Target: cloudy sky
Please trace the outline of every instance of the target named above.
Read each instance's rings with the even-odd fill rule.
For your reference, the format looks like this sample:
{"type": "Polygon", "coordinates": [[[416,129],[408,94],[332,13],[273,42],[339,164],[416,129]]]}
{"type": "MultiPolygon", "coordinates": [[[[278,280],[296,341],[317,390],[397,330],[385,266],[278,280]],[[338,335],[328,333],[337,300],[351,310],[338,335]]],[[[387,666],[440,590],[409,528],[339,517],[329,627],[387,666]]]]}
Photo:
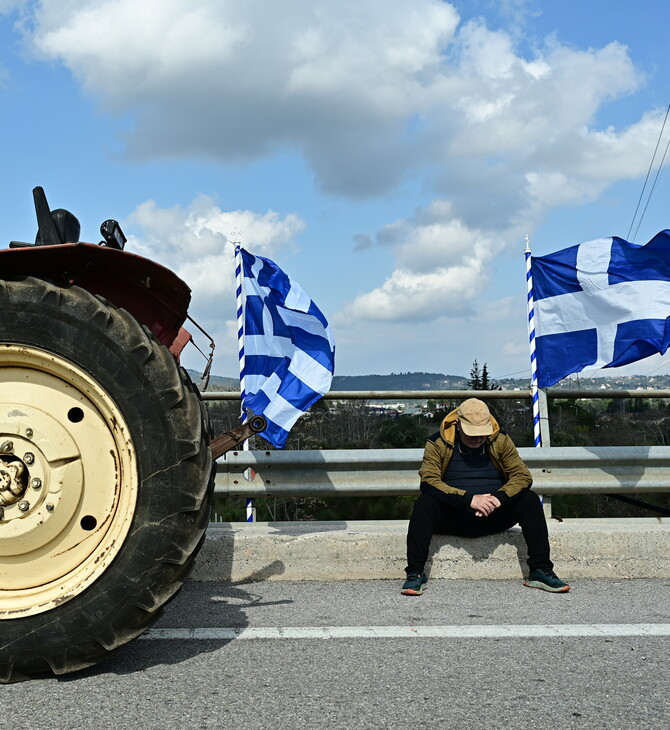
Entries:
{"type": "MultiPolygon", "coordinates": [[[[463,0],[276,0],[0,0],[0,144],[2,151],[0,245],[35,236],[31,189],[42,184],[52,207],[70,208],[82,221],[82,240],[99,241],[99,224],[110,216],[121,221],[131,249],[173,268],[193,289],[191,314],[218,342],[214,373],[237,375],[232,231],[252,253],[269,256],[300,282],[330,320],[337,343],[336,373],[343,375],[419,371],[467,374],[474,359],[487,364],[492,377],[529,375],[525,302],[524,235],[538,255],[594,238],[617,235],[642,244],[670,223],[666,213],[670,179],[661,173],[643,217],[633,218],[670,100],[670,49],[665,36],[670,10],[655,0],[639,0],[633,5],[608,1],[463,0]]],[[[638,372],[668,372],[669,366],[656,357],[635,368],[638,372]]],[[[194,349],[184,358],[187,367],[202,368],[201,358],[194,349]]],[[[670,123],[656,155],[659,161],[670,138],[670,123]]]]}

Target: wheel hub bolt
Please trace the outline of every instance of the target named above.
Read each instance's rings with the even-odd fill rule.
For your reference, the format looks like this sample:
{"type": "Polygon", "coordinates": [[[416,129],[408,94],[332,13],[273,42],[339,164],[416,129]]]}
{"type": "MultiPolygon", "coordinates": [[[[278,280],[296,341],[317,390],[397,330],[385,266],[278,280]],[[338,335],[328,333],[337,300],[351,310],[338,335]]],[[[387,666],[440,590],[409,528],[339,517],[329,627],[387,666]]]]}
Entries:
{"type": "Polygon", "coordinates": [[[34,463],[34,455],[32,452],[28,452],[24,455],[23,460],[24,462],[29,465],[34,463]]]}
{"type": "Polygon", "coordinates": [[[30,438],[33,436],[33,429],[31,428],[27,428],[26,431],[26,435],[29,439],[30,438]]]}
{"type": "Polygon", "coordinates": [[[8,440],[3,442],[0,445],[0,453],[7,453],[13,451],[13,442],[8,440]]]}
{"type": "Polygon", "coordinates": [[[19,501],[18,507],[20,511],[24,512],[28,511],[28,510],[30,506],[29,502],[25,501],[21,501],[20,503],[19,501]]]}
{"type": "Polygon", "coordinates": [[[36,477],[34,478],[33,478],[31,482],[31,486],[36,490],[41,488],[42,484],[42,482],[40,478],[36,477]]]}
{"type": "Polygon", "coordinates": [[[52,512],[54,509],[54,505],[50,503],[46,503],[46,508],[48,512],[52,512]]]}

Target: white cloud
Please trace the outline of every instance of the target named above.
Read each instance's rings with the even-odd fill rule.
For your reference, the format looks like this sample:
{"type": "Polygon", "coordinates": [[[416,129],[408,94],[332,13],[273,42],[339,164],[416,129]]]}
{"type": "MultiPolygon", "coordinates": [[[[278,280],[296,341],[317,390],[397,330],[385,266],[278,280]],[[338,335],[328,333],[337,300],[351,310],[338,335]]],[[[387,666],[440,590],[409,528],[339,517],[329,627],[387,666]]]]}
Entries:
{"type": "Polygon", "coordinates": [[[433,273],[417,274],[405,269],[398,269],[378,288],[357,298],[336,321],[346,321],[352,316],[370,320],[412,320],[427,317],[432,319],[446,310],[457,316],[462,314],[472,296],[480,291],[483,284],[481,263],[474,259],[466,259],[461,265],[436,269],[433,273]]]}
{"type": "Polygon", "coordinates": [[[381,229],[375,238],[367,237],[362,242],[368,246],[375,245],[390,248],[399,266],[380,287],[359,296],[349,303],[338,317],[343,323],[351,318],[373,320],[435,319],[442,316],[460,317],[470,309],[472,299],[480,294],[486,283],[488,265],[501,244],[483,230],[469,228],[453,215],[451,205],[446,201],[439,200],[424,208],[416,210],[413,218],[399,220],[381,229]]]}
{"type": "MultiPolygon", "coordinates": [[[[586,50],[565,46],[555,38],[535,39],[533,52],[521,51],[517,40],[524,13],[534,12],[524,0],[507,0],[502,8],[516,23],[513,31],[491,30],[482,19],[462,23],[454,7],[438,0],[288,0],[284,2],[213,0],[42,0],[37,4],[30,38],[37,53],[65,64],[107,111],[134,116],[134,125],[126,137],[127,154],[135,158],[196,157],[228,163],[257,159],[285,146],[301,151],[322,189],[354,198],[387,192],[412,175],[421,178],[436,202],[367,236],[356,237],[360,247],[379,245],[394,257],[395,271],[382,283],[374,282],[341,315],[385,321],[444,316],[463,309],[485,289],[490,263],[505,242],[531,230],[553,208],[591,202],[615,181],[644,175],[660,126],[662,110],[651,110],[625,128],[599,127],[599,116],[605,104],[637,90],[643,81],[626,48],[617,42],[586,50]]],[[[204,198],[187,210],[158,211],[148,202],[133,218],[153,233],[160,253],[176,257],[180,269],[210,297],[217,291],[222,246],[234,223],[271,248],[291,241],[302,224],[298,218],[223,212],[204,198]],[[196,245],[198,262],[186,255],[196,245]]]]}
{"type": "Polygon", "coordinates": [[[303,151],[324,188],[352,194],[378,192],[399,179],[411,162],[412,153],[402,143],[406,122],[418,105],[423,87],[440,67],[442,50],[456,31],[458,16],[450,5],[434,0],[367,0],[266,2],[255,0],[240,3],[224,0],[101,0],[93,4],[88,0],[42,0],[36,13],[32,42],[43,57],[61,60],[108,111],[135,114],[135,127],[127,139],[128,153],[136,157],[196,155],[230,162],[257,158],[284,144],[303,151]]]}
{"type": "Polygon", "coordinates": [[[244,246],[246,241],[252,241],[254,253],[271,257],[284,249],[293,248],[295,237],[304,229],[304,222],[293,213],[282,217],[274,211],[259,214],[248,210],[222,211],[209,196],[198,197],[185,211],[180,205],[170,209],[159,209],[152,200],[141,204],[128,218],[128,225],[141,229],[140,235],[131,237],[131,247],[133,251],[153,259],[171,268],[197,292],[199,298],[211,298],[234,289],[233,264],[234,242],[239,241],[244,246]]]}
{"type": "MultiPolygon", "coordinates": [[[[502,196],[507,222],[537,196],[524,188],[529,175],[565,174],[579,182],[584,176],[597,184],[641,173],[654,139],[652,128],[659,115],[650,114],[626,130],[597,129],[597,113],[605,102],[636,90],[641,81],[624,46],[614,42],[600,49],[578,50],[549,37],[532,55],[519,53],[515,33],[489,29],[481,19],[461,24],[455,8],[437,0],[341,0],[293,0],[282,3],[222,0],[42,0],[37,4],[31,36],[33,46],[43,57],[61,60],[108,111],[134,114],[134,127],[126,136],[127,154],[137,158],[193,156],[230,162],[256,159],[286,145],[302,151],[323,189],[354,197],[384,192],[408,175],[431,166],[440,171],[432,179],[440,195],[451,199],[458,216],[471,226],[485,196],[502,196]],[[601,169],[593,162],[607,160],[601,169]]],[[[503,9],[519,23],[523,13],[533,12],[524,2],[508,2],[503,9]]],[[[503,222],[500,212],[491,212],[489,225],[503,222]]]]}
{"type": "Polygon", "coordinates": [[[624,47],[616,43],[589,52],[569,49],[550,39],[544,51],[529,60],[517,54],[510,34],[489,31],[481,21],[466,24],[455,39],[461,51],[455,68],[442,67],[441,93],[426,116],[440,167],[433,184],[443,197],[408,220],[402,220],[381,228],[376,235],[355,237],[361,247],[377,244],[393,252],[397,268],[381,286],[357,297],[344,311],[344,316],[376,320],[460,317],[485,288],[492,260],[507,241],[517,240],[541,221],[549,211],[561,207],[594,202],[613,181],[641,175],[646,166],[660,127],[661,110],[645,114],[640,121],[623,130],[595,128],[596,116],[606,101],[634,90],[641,81],[624,47]]]}
{"type": "MultiPolygon", "coordinates": [[[[221,353],[227,353],[228,362],[234,361],[234,354],[237,350],[235,314],[235,288],[234,241],[239,240],[244,247],[247,240],[254,254],[273,257],[292,250],[295,245],[295,239],[304,227],[304,222],[294,214],[282,216],[272,210],[262,214],[246,210],[222,211],[208,196],[200,196],[186,210],[179,206],[168,209],[160,209],[153,200],[142,203],[124,222],[124,228],[135,231],[129,238],[127,249],[152,259],[171,269],[188,284],[192,291],[190,315],[213,336],[221,353]]],[[[195,336],[199,337],[196,329],[188,327],[195,336]]]]}

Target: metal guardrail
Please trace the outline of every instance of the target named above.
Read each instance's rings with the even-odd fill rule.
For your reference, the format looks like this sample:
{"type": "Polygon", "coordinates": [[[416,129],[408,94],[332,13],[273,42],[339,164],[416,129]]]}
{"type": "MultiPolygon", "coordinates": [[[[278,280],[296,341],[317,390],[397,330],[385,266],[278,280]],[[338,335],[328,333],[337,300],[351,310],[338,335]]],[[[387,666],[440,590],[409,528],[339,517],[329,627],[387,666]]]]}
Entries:
{"type": "MultiPolygon", "coordinates": [[[[423,453],[423,449],[366,450],[250,451],[230,451],[217,462],[215,493],[226,496],[261,497],[415,495],[419,493],[418,471],[423,453]]],[[[543,495],[564,494],[625,494],[670,492],[670,447],[660,446],[636,447],[562,447],[520,448],[519,452],[531,471],[534,480],[533,489],[543,495]]]]}

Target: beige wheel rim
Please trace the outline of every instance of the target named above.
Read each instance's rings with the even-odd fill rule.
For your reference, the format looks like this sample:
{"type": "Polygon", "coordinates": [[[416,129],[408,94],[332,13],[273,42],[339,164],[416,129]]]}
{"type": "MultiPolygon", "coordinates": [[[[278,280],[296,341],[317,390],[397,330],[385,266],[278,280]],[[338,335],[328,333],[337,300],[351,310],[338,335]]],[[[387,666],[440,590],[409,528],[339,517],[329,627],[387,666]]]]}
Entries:
{"type": "Polygon", "coordinates": [[[28,616],[47,611],[81,593],[106,571],[124,542],[134,514],[138,489],[136,452],[126,423],[107,392],[81,369],[61,357],[37,348],[18,345],[0,345],[0,620],[28,616]]]}

